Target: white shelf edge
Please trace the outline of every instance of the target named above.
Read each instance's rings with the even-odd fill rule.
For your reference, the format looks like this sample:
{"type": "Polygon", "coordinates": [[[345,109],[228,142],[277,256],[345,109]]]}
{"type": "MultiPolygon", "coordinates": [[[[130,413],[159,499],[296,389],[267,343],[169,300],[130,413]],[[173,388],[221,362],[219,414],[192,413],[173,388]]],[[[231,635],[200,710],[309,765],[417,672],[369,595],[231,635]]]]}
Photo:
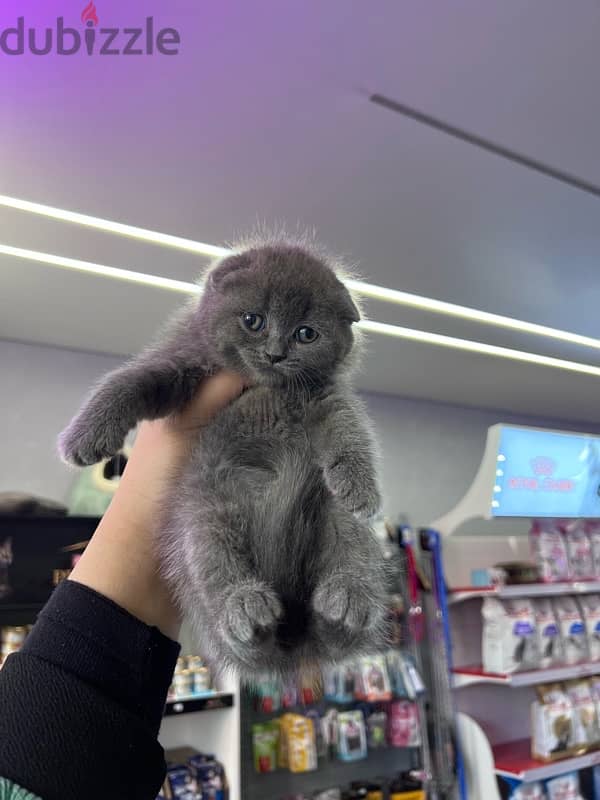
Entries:
{"type": "Polygon", "coordinates": [[[592,581],[577,581],[558,583],[519,584],[500,586],[492,588],[482,587],[477,587],[453,590],[448,590],[448,602],[452,605],[471,599],[490,597],[501,598],[552,596],[575,594],[581,594],[600,593],[600,579],[592,581]]]}
{"type": "Polygon", "coordinates": [[[576,771],[600,764],[600,751],[594,751],[583,755],[545,763],[531,769],[524,770],[518,773],[499,769],[494,769],[497,775],[508,778],[515,778],[524,782],[533,782],[547,779],[572,771],[576,771]]]}
{"type": "Polygon", "coordinates": [[[564,665],[541,670],[524,671],[505,675],[483,674],[479,675],[465,672],[461,672],[459,667],[453,674],[453,688],[458,689],[478,684],[502,685],[514,688],[549,683],[600,674],[600,661],[596,662],[589,662],[572,665],[564,665]]]}

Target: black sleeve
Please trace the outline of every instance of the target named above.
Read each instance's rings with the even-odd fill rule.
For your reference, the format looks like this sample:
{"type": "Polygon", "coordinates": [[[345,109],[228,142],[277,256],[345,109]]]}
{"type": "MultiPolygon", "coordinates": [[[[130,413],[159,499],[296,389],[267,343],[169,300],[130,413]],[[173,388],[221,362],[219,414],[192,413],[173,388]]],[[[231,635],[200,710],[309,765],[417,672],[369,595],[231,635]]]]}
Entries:
{"type": "Polygon", "coordinates": [[[154,800],[164,777],[164,755],[157,738],[168,689],[180,647],[154,628],[146,625],[107,598],[76,582],[66,581],[55,590],[20,652],[9,657],[0,673],[0,775],[46,800],[154,800]]]}

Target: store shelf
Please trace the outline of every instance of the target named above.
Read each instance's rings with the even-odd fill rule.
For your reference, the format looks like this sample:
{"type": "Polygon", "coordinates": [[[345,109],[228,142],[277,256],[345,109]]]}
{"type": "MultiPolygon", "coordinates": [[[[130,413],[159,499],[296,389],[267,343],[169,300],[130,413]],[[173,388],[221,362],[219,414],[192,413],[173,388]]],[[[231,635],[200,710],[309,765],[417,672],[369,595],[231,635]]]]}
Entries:
{"type": "Polygon", "coordinates": [[[550,668],[518,672],[510,674],[504,674],[485,672],[481,665],[460,667],[453,670],[453,688],[461,688],[477,684],[488,684],[515,687],[530,686],[567,680],[600,674],[600,662],[590,662],[573,665],[563,665],[550,668]]]}
{"type": "Polygon", "coordinates": [[[493,746],[493,751],[496,773],[500,776],[529,782],[547,779],[564,773],[583,769],[600,764],[600,750],[578,756],[550,762],[546,762],[530,758],[531,744],[530,738],[493,746]]]}
{"type": "Polygon", "coordinates": [[[600,580],[590,580],[556,583],[517,584],[513,585],[481,587],[460,587],[448,590],[448,603],[454,604],[475,598],[495,597],[502,598],[549,596],[594,593],[600,593],[600,580]]]}
{"type": "Polygon", "coordinates": [[[165,707],[164,716],[173,716],[204,711],[209,711],[230,708],[234,705],[234,697],[232,693],[217,692],[212,694],[204,696],[191,696],[179,698],[175,700],[167,702],[165,707]]]}

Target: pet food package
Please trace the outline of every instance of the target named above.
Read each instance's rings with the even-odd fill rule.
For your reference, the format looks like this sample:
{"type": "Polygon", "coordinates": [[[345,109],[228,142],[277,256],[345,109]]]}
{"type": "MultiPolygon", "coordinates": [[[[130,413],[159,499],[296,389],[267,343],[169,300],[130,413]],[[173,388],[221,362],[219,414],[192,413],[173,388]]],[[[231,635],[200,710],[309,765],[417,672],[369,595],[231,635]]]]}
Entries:
{"type": "Polygon", "coordinates": [[[208,756],[200,754],[189,759],[188,764],[188,768],[192,777],[194,786],[197,793],[196,800],[228,800],[229,796],[229,790],[228,783],[223,765],[212,756],[208,756]]]}
{"type": "Polygon", "coordinates": [[[400,748],[407,747],[419,747],[421,744],[421,733],[420,729],[417,705],[413,702],[402,700],[392,702],[389,709],[388,726],[388,741],[391,746],[400,748]]]}
{"type": "Polygon", "coordinates": [[[595,577],[600,578],[600,521],[596,520],[587,520],[585,529],[589,539],[591,551],[593,567],[593,573],[595,577]]]}
{"type": "Polygon", "coordinates": [[[562,651],[560,634],[553,606],[550,598],[541,598],[533,601],[536,630],[536,647],[539,659],[537,667],[543,669],[562,662],[562,651]]]}
{"type": "Polygon", "coordinates": [[[367,741],[369,750],[382,748],[387,746],[387,734],[388,716],[386,712],[382,711],[374,711],[366,717],[367,737],[367,741]]]}
{"type": "Polygon", "coordinates": [[[338,758],[343,761],[352,761],[366,758],[367,754],[367,749],[366,732],[364,718],[361,711],[345,711],[338,714],[338,758]]]}
{"type": "Polygon", "coordinates": [[[327,727],[325,719],[319,712],[318,710],[313,708],[308,710],[305,717],[313,722],[315,743],[317,759],[323,759],[328,757],[328,744],[327,727]]]}
{"type": "Polygon", "coordinates": [[[257,683],[257,692],[255,698],[255,706],[258,711],[267,714],[272,714],[280,709],[280,692],[278,683],[269,675],[265,673],[261,675],[257,683]]]}
{"type": "Polygon", "coordinates": [[[552,520],[535,520],[530,533],[530,540],[533,558],[538,569],[541,580],[545,582],[554,582],[567,581],[569,577],[569,565],[565,541],[558,523],[552,520]]]}
{"type": "Polygon", "coordinates": [[[577,772],[572,772],[554,778],[547,781],[546,786],[548,800],[583,800],[580,793],[579,777],[577,772]]]}
{"type": "Polygon", "coordinates": [[[390,700],[392,696],[389,677],[387,669],[385,656],[375,655],[373,656],[363,657],[358,664],[355,692],[357,698],[368,702],[380,702],[390,700]]]}
{"type": "Polygon", "coordinates": [[[558,684],[549,684],[536,687],[538,698],[532,705],[532,757],[548,760],[566,754],[574,745],[574,735],[573,706],[562,686],[558,684]]]}
{"type": "Polygon", "coordinates": [[[483,627],[482,655],[483,667],[486,672],[505,674],[519,670],[536,669],[539,660],[537,650],[535,613],[532,601],[526,598],[521,599],[501,600],[494,598],[485,598],[482,605],[483,627]]]}
{"type": "Polygon", "coordinates": [[[277,767],[277,756],[279,736],[279,725],[275,721],[252,725],[252,735],[253,757],[255,771],[259,773],[266,773],[275,771],[277,767]]]}
{"type": "Polygon", "coordinates": [[[346,703],[350,702],[354,699],[355,685],[355,679],[356,663],[347,661],[324,670],[323,677],[324,694],[327,700],[339,703],[346,703]]]}
{"type": "Polygon", "coordinates": [[[580,607],[573,596],[563,596],[553,599],[553,605],[561,637],[562,656],[565,664],[574,664],[588,659],[587,637],[586,630],[580,607]]]}
{"type": "Polygon", "coordinates": [[[582,595],[579,599],[579,604],[585,627],[587,641],[588,655],[590,661],[600,661],[600,595],[582,595]]]}
{"type": "Polygon", "coordinates": [[[573,737],[575,745],[588,747],[594,745],[600,741],[600,731],[596,706],[592,694],[590,681],[583,679],[566,682],[565,687],[567,695],[573,707],[573,737]]]}
{"type": "Polygon", "coordinates": [[[314,726],[312,720],[300,715],[288,713],[283,715],[280,719],[278,761],[279,767],[285,767],[294,773],[311,771],[317,769],[317,759],[314,726]]]}
{"type": "Polygon", "coordinates": [[[509,797],[509,800],[546,800],[546,795],[544,791],[542,783],[538,782],[532,783],[521,783],[513,789],[509,797]]]}
{"type": "Polygon", "coordinates": [[[591,542],[587,532],[584,520],[567,521],[563,526],[564,537],[569,565],[569,576],[571,580],[584,580],[593,578],[594,574],[594,566],[592,556],[591,542]]]}
{"type": "Polygon", "coordinates": [[[165,779],[161,793],[158,797],[180,800],[197,800],[197,792],[191,774],[186,765],[176,765],[172,764],[167,766],[165,779]]]}

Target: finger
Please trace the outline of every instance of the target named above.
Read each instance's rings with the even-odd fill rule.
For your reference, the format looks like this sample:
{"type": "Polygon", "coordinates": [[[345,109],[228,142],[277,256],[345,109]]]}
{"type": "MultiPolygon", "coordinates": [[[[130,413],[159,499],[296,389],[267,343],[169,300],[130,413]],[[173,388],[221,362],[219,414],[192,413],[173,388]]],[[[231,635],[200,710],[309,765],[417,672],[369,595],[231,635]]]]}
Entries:
{"type": "Polygon", "coordinates": [[[215,375],[203,380],[194,398],[182,414],[179,421],[185,427],[191,426],[193,427],[205,425],[223,408],[242,393],[246,385],[240,376],[230,371],[223,370],[215,375]]]}

